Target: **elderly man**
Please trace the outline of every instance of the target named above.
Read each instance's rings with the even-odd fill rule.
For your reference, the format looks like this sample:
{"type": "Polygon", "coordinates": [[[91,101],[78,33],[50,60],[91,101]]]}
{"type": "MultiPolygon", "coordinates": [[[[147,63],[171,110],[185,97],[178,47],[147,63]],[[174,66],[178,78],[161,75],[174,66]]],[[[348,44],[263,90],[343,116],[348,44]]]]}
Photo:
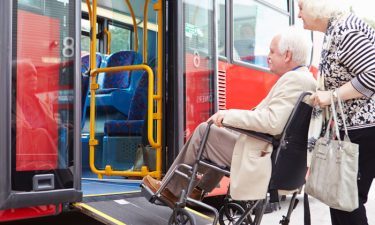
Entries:
{"type": "MultiPolygon", "coordinates": [[[[272,145],[263,141],[241,134],[237,133],[222,127],[223,124],[238,128],[276,135],[281,134],[291,112],[302,92],[309,91],[315,91],[316,82],[306,66],[310,44],[303,34],[295,29],[290,28],[284,32],[275,36],[270,45],[270,51],[268,57],[269,69],[280,78],[263,101],[254,110],[244,110],[234,109],[219,111],[210,118],[214,123],[209,134],[203,157],[208,160],[222,167],[231,167],[230,194],[234,200],[250,200],[263,199],[266,195],[271,173],[271,159],[272,145]]],[[[200,142],[208,123],[202,123],[197,127],[189,141],[185,144],[167,174],[171,172],[176,165],[183,163],[190,165],[195,163],[200,142]]],[[[209,192],[217,185],[223,175],[211,169],[202,167],[198,171],[204,175],[197,182],[194,190],[190,193],[190,197],[197,198],[202,191],[209,192]]],[[[161,194],[165,201],[172,207],[180,194],[181,190],[187,188],[187,180],[176,174],[167,185],[161,194]]],[[[143,180],[143,184],[155,192],[159,189],[161,182],[147,175],[143,180]]]]}

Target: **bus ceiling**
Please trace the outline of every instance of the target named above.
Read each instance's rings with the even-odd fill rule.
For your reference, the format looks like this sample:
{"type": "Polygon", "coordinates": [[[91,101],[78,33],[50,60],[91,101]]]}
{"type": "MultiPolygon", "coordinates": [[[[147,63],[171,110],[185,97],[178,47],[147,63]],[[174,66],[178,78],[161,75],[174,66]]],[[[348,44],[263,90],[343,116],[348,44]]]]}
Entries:
{"type": "MultiPolygon", "coordinates": [[[[106,18],[111,18],[114,22],[118,22],[126,24],[133,26],[132,16],[128,6],[125,0],[97,0],[97,15],[106,18]]],[[[134,12],[138,26],[143,29],[144,11],[145,0],[129,0],[130,5],[134,12]]],[[[158,1],[154,0],[150,0],[148,6],[147,29],[157,32],[158,28],[157,23],[157,12],[153,8],[154,4],[158,1]]],[[[88,13],[88,9],[87,7],[86,0],[82,0],[82,11],[88,13]]]]}

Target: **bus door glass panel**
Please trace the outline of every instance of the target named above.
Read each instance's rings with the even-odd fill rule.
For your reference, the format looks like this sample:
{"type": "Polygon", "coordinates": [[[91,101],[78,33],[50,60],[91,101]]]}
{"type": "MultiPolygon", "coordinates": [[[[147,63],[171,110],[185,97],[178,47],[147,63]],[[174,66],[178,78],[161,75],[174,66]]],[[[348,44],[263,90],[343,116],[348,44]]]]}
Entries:
{"type": "Polygon", "coordinates": [[[73,116],[74,90],[75,26],[75,5],[73,0],[45,0],[33,1],[21,0],[14,4],[13,25],[13,36],[12,101],[12,147],[12,189],[19,191],[32,191],[54,189],[73,188],[73,175],[69,169],[73,164],[73,116]]]}
{"type": "Polygon", "coordinates": [[[234,60],[254,64],[263,67],[268,67],[267,61],[267,57],[269,50],[269,45],[273,36],[284,29],[289,26],[289,15],[287,12],[283,13],[280,11],[252,0],[247,1],[239,0],[233,0],[233,56],[234,60]]]}
{"type": "Polygon", "coordinates": [[[197,0],[184,0],[184,43],[185,59],[184,63],[185,67],[184,76],[185,120],[185,138],[188,139],[196,127],[202,122],[207,120],[213,112],[214,108],[213,102],[214,100],[213,86],[214,72],[214,41],[213,24],[214,26],[213,9],[214,9],[212,0],[203,1],[197,0]]]}

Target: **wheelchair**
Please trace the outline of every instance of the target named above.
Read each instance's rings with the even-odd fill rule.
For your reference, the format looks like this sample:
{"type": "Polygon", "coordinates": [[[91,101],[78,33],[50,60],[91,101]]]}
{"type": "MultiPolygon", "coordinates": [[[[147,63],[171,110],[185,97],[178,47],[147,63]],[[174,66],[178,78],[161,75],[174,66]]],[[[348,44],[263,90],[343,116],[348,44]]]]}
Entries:
{"type": "Polygon", "coordinates": [[[271,156],[272,164],[272,172],[269,184],[267,196],[263,199],[252,201],[236,201],[231,198],[229,194],[229,189],[223,205],[219,211],[215,208],[200,201],[191,198],[187,195],[194,189],[194,182],[198,175],[197,172],[199,166],[209,167],[226,176],[230,177],[230,169],[221,167],[210,162],[202,158],[202,154],[206,143],[212,122],[209,122],[199,147],[197,160],[194,165],[179,164],[169,176],[165,177],[164,181],[158,191],[154,193],[146,186],[141,184],[142,194],[153,204],[161,203],[166,205],[161,197],[161,193],[175,174],[184,177],[189,180],[187,189],[182,190],[179,199],[175,204],[172,214],[169,219],[169,225],[196,225],[194,217],[185,209],[187,203],[196,205],[213,212],[214,216],[212,224],[229,225],[227,224],[240,225],[259,225],[265,212],[267,204],[274,204],[278,205],[279,201],[278,190],[285,190],[292,194],[287,213],[280,221],[279,224],[284,225],[288,225],[293,211],[296,207],[299,201],[296,197],[301,190],[305,182],[305,178],[307,171],[306,161],[307,155],[307,137],[312,107],[303,101],[306,96],[311,95],[309,92],[304,92],[300,96],[287,122],[281,135],[277,137],[262,133],[226,126],[225,127],[272,144],[274,149],[271,156]],[[181,168],[184,168],[187,173],[182,171],[181,168]]]}

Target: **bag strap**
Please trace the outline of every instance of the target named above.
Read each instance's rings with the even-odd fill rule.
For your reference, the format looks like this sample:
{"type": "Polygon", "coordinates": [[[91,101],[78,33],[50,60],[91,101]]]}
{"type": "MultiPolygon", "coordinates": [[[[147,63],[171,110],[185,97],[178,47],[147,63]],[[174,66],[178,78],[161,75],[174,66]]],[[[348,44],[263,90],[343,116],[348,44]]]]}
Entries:
{"type": "Polygon", "coordinates": [[[331,113],[333,117],[334,123],[334,128],[331,129],[335,129],[336,135],[339,142],[340,144],[341,140],[338,124],[338,120],[337,115],[335,102],[333,97],[333,93],[331,91],[330,99],[331,97],[331,113]]]}
{"type": "Polygon", "coordinates": [[[344,127],[345,136],[344,139],[345,141],[345,139],[350,141],[349,137],[346,123],[346,119],[343,109],[343,102],[339,95],[336,93],[338,93],[337,90],[339,89],[335,89],[336,94],[337,98],[337,100],[341,116],[343,125],[344,127]]]}

